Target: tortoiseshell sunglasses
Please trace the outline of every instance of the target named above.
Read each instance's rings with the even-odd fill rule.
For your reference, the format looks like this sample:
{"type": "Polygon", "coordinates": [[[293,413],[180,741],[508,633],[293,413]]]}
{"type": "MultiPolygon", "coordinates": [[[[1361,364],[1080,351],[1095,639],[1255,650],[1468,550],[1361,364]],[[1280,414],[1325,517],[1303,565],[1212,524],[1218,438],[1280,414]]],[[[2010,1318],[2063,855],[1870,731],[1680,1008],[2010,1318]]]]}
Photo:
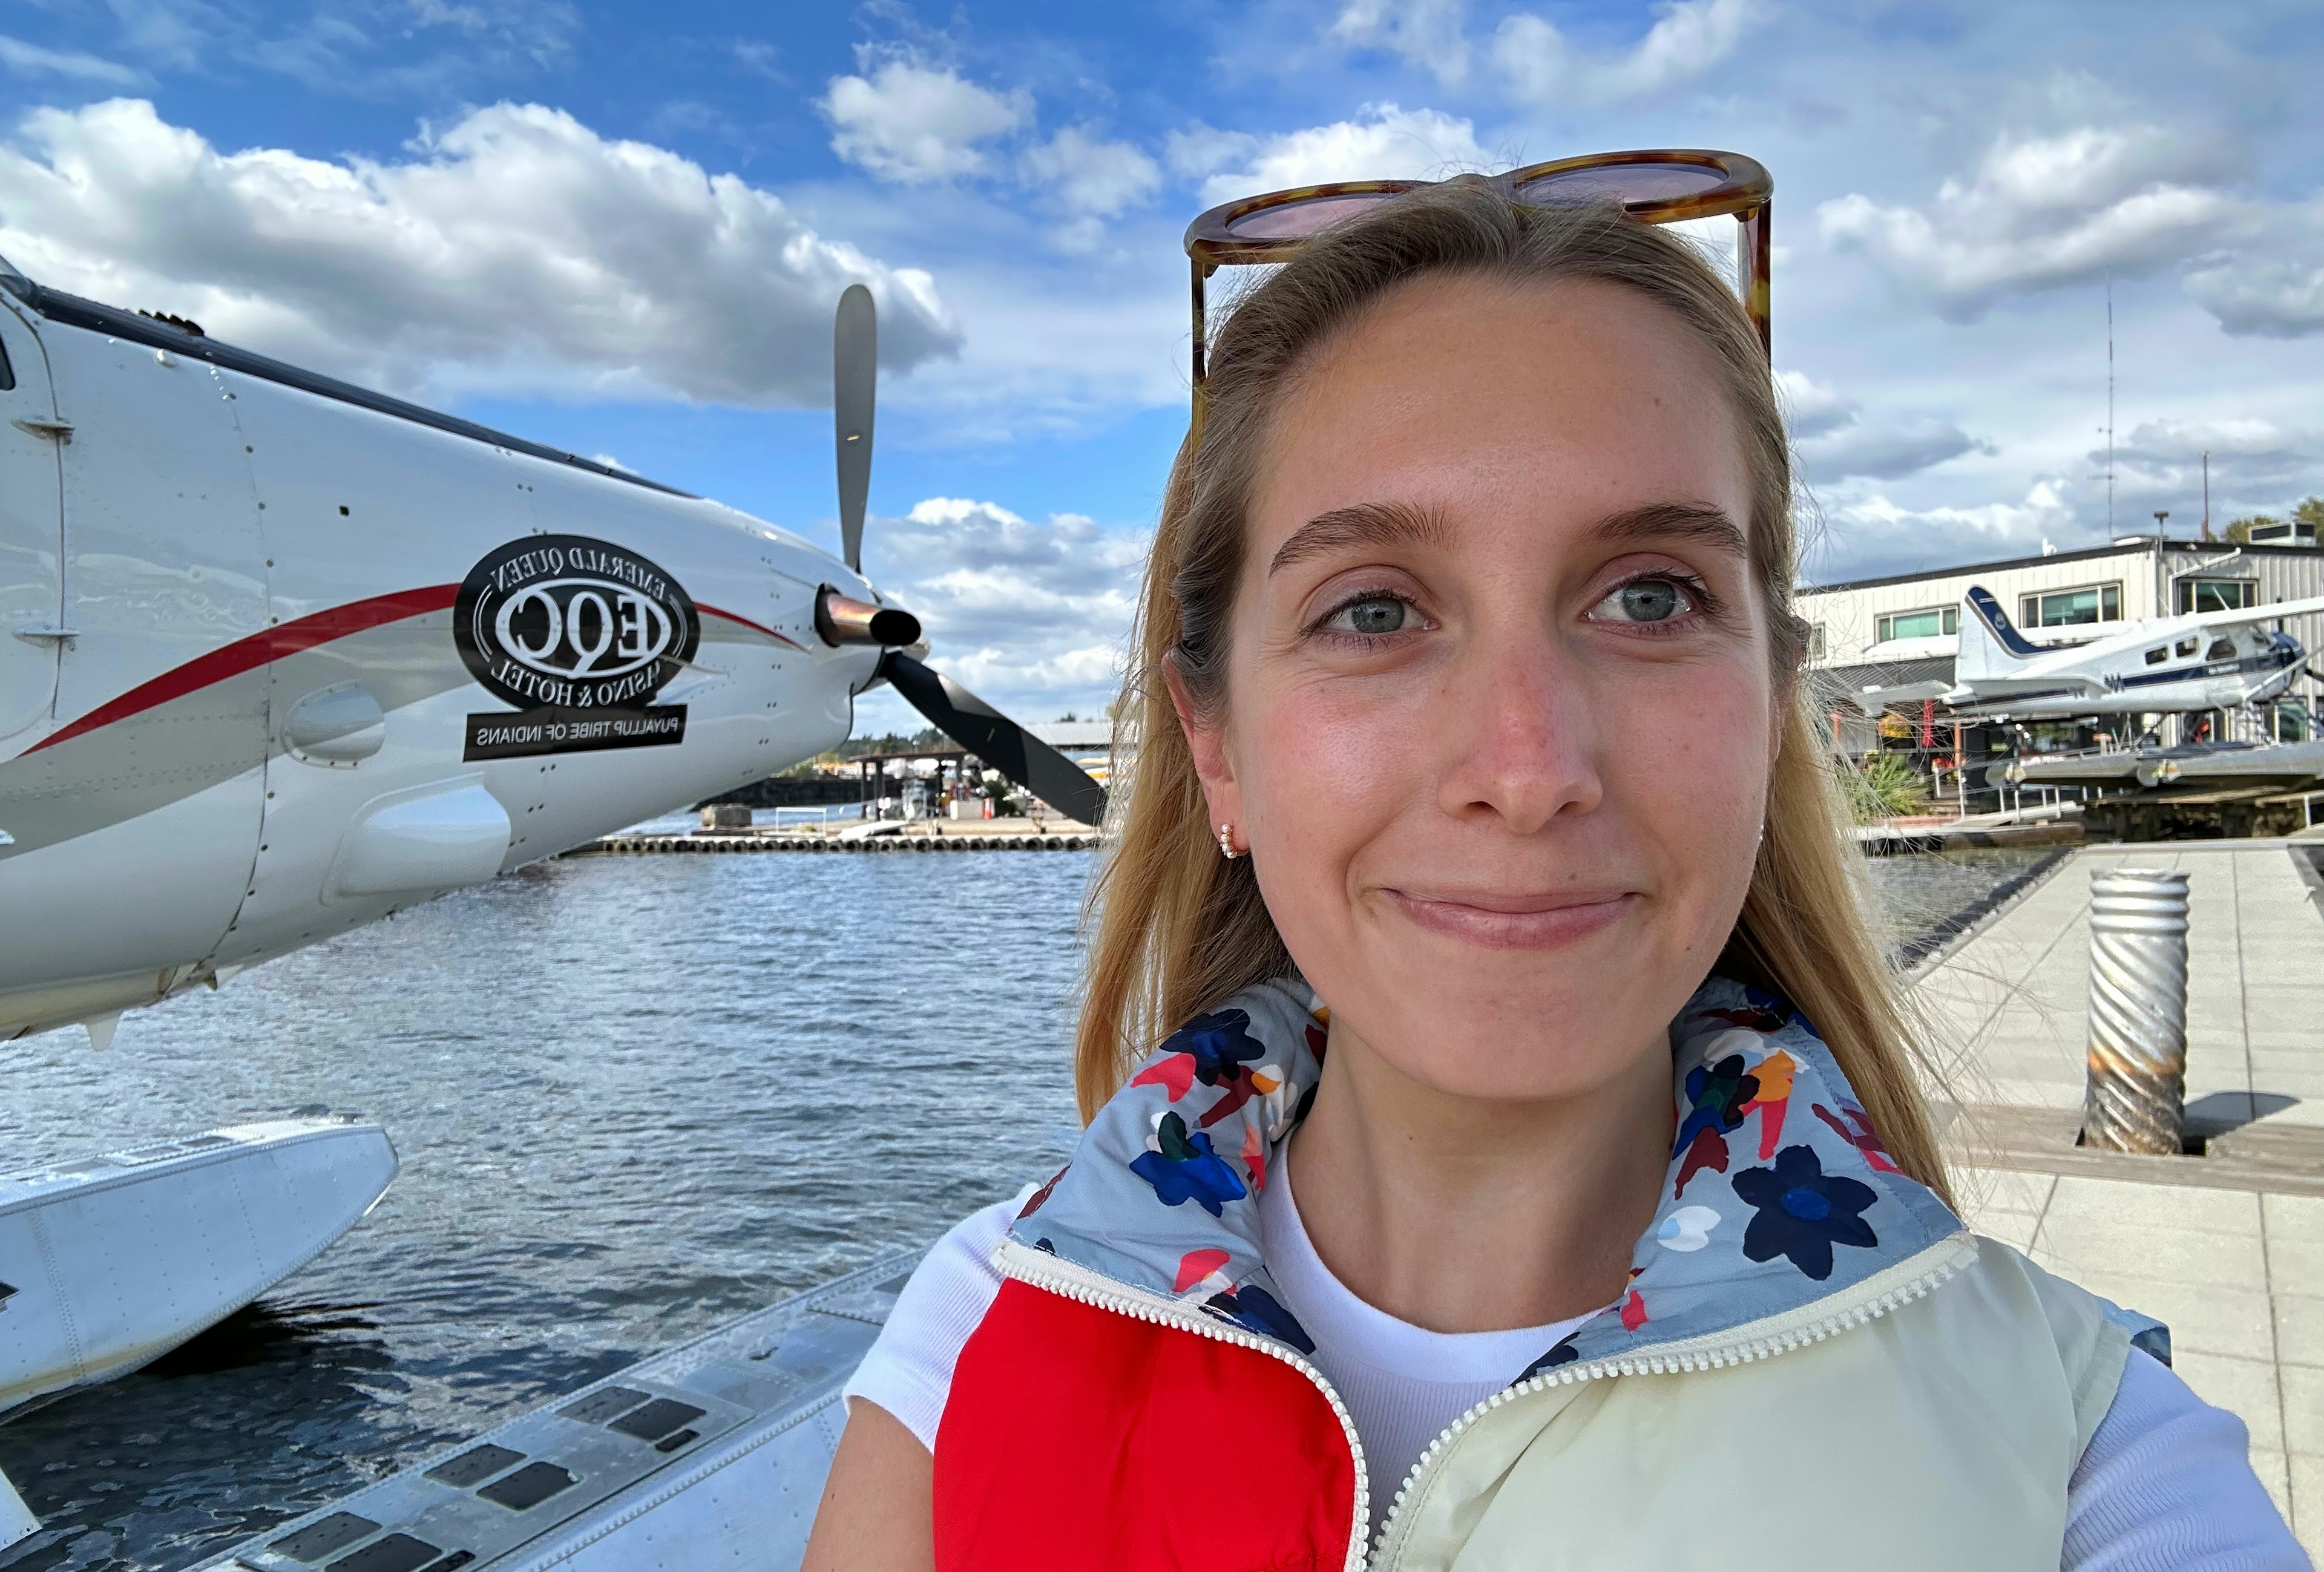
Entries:
{"type": "MultiPolygon", "coordinates": [[[[1654,150],[1609,152],[1541,162],[1483,179],[1514,201],[1534,205],[1618,201],[1629,216],[1653,225],[1732,215],[1739,224],[1738,290],[1766,348],[1770,345],[1769,244],[1772,179],[1761,164],[1741,154],[1707,150],[1654,150]]],[[[1199,419],[1205,382],[1205,282],[1220,266],[1285,262],[1300,244],[1328,227],[1395,195],[1443,181],[1365,180],[1297,188],[1233,200],[1205,211],[1190,225],[1184,242],[1192,267],[1194,399],[1199,419]]]]}

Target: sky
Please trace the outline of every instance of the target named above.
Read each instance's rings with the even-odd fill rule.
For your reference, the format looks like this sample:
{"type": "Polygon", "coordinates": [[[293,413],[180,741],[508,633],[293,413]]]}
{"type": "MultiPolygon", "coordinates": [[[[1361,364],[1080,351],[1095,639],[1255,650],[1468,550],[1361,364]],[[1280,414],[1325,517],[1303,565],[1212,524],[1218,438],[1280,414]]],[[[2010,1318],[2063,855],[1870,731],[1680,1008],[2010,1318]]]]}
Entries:
{"type": "MultiPolygon", "coordinates": [[[[212,334],[715,496],[823,544],[836,543],[829,414],[829,316],[847,283],[865,281],[881,305],[882,380],[866,569],[928,624],[937,665],[1026,721],[1093,712],[1110,698],[1162,483],[1187,414],[1185,223],[1214,201],[1318,179],[1443,176],[1615,148],[1697,145],[1748,152],[1775,176],[1774,355],[1803,473],[1810,583],[2030,554],[2201,519],[2204,453],[2215,521],[2285,507],[2324,484],[2324,13],[2305,3],[2005,5],[1998,0],[1282,0],[1028,5],[587,4],[565,0],[0,0],[0,253],[38,280],[115,304],[193,317],[212,334]],[[2108,300],[2115,365],[2109,487],[2108,300]]],[[[908,722],[885,694],[864,705],[858,729],[908,722]]]]}

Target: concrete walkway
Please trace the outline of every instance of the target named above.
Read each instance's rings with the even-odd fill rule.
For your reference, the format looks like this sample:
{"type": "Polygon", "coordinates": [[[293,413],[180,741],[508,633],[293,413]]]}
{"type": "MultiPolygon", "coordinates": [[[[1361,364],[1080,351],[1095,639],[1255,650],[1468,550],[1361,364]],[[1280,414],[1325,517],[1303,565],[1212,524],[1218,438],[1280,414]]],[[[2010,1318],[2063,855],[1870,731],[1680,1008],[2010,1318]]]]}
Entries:
{"type": "Polygon", "coordinates": [[[2089,979],[2089,878],[2094,869],[2127,866],[2181,870],[2190,874],[2188,1099],[2191,1113],[2224,1122],[2252,1118],[2324,1126],[2324,920],[2293,858],[2302,853],[2282,843],[2197,842],[2086,849],[1970,941],[1919,976],[1915,990],[1931,1018],[1932,1038],[1960,1053],[1948,1071],[1956,1100],[2080,1109],[2084,1092],[2089,979]]]}
{"type": "MultiPolygon", "coordinates": [[[[1957,1053],[1949,1095],[1960,1101],[2079,1109],[2087,1021],[2089,872],[2116,865],[2175,868],[2190,873],[2190,1109],[2219,1124],[2324,1126],[2324,919],[2289,849],[2278,844],[2097,847],[2079,853],[2039,887],[1918,978],[1915,988],[1938,1040],[1957,1053]]],[[[2312,1558],[2324,1564],[2324,1197],[1973,1167],[1956,1175],[1972,1224],[2026,1251],[2042,1265],[2171,1325],[2177,1370],[2205,1400],[2238,1414],[2249,1430],[2253,1464],[2312,1558]]]]}

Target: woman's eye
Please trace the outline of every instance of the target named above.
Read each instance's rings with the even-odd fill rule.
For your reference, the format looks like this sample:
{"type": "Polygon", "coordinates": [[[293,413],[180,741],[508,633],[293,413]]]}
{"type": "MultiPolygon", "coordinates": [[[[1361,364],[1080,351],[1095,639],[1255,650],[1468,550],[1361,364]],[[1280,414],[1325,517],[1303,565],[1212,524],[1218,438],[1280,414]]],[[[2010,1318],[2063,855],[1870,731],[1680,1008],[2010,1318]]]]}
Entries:
{"type": "Polygon", "coordinates": [[[1589,614],[1595,620],[1650,623],[1663,621],[1697,610],[1694,600],[1681,584],[1667,579],[1644,579],[1627,584],[1605,597],[1589,614]]]}
{"type": "Polygon", "coordinates": [[[1372,596],[1350,602],[1334,611],[1326,621],[1324,626],[1330,630],[1368,636],[1388,635],[1403,630],[1408,621],[1409,607],[1402,600],[1390,596],[1372,596]]]}

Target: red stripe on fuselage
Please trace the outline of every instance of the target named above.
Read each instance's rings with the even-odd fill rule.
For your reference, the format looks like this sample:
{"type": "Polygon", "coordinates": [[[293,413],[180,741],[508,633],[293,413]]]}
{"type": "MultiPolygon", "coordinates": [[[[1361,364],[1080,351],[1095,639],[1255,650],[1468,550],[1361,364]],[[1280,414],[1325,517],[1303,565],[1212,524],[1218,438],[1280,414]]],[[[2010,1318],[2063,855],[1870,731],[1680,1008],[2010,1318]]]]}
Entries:
{"type": "Polygon", "coordinates": [[[716,616],[769,636],[795,649],[804,649],[804,646],[774,630],[729,611],[696,602],[696,609],[700,612],[716,616]]]}
{"type": "Polygon", "coordinates": [[[25,751],[29,753],[55,745],[298,652],[380,626],[451,607],[458,593],[458,584],[447,584],[404,591],[337,606],[270,628],[210,651],[141,685],[92,710],[25,751]]]}
{"type": "MultiPolygon", "coordinates": [[[[66,741],[282,657],[389,623],[452,607],[460,586],[447,584],[399,592],[334,607],[273,627],[211,650],[95,708],[28,749],[27,754],[66,741]]],[[[748,627],[798,649],[803,647],[777,631],[723,610],[698,604],[696,610],[748,627]]]]}

